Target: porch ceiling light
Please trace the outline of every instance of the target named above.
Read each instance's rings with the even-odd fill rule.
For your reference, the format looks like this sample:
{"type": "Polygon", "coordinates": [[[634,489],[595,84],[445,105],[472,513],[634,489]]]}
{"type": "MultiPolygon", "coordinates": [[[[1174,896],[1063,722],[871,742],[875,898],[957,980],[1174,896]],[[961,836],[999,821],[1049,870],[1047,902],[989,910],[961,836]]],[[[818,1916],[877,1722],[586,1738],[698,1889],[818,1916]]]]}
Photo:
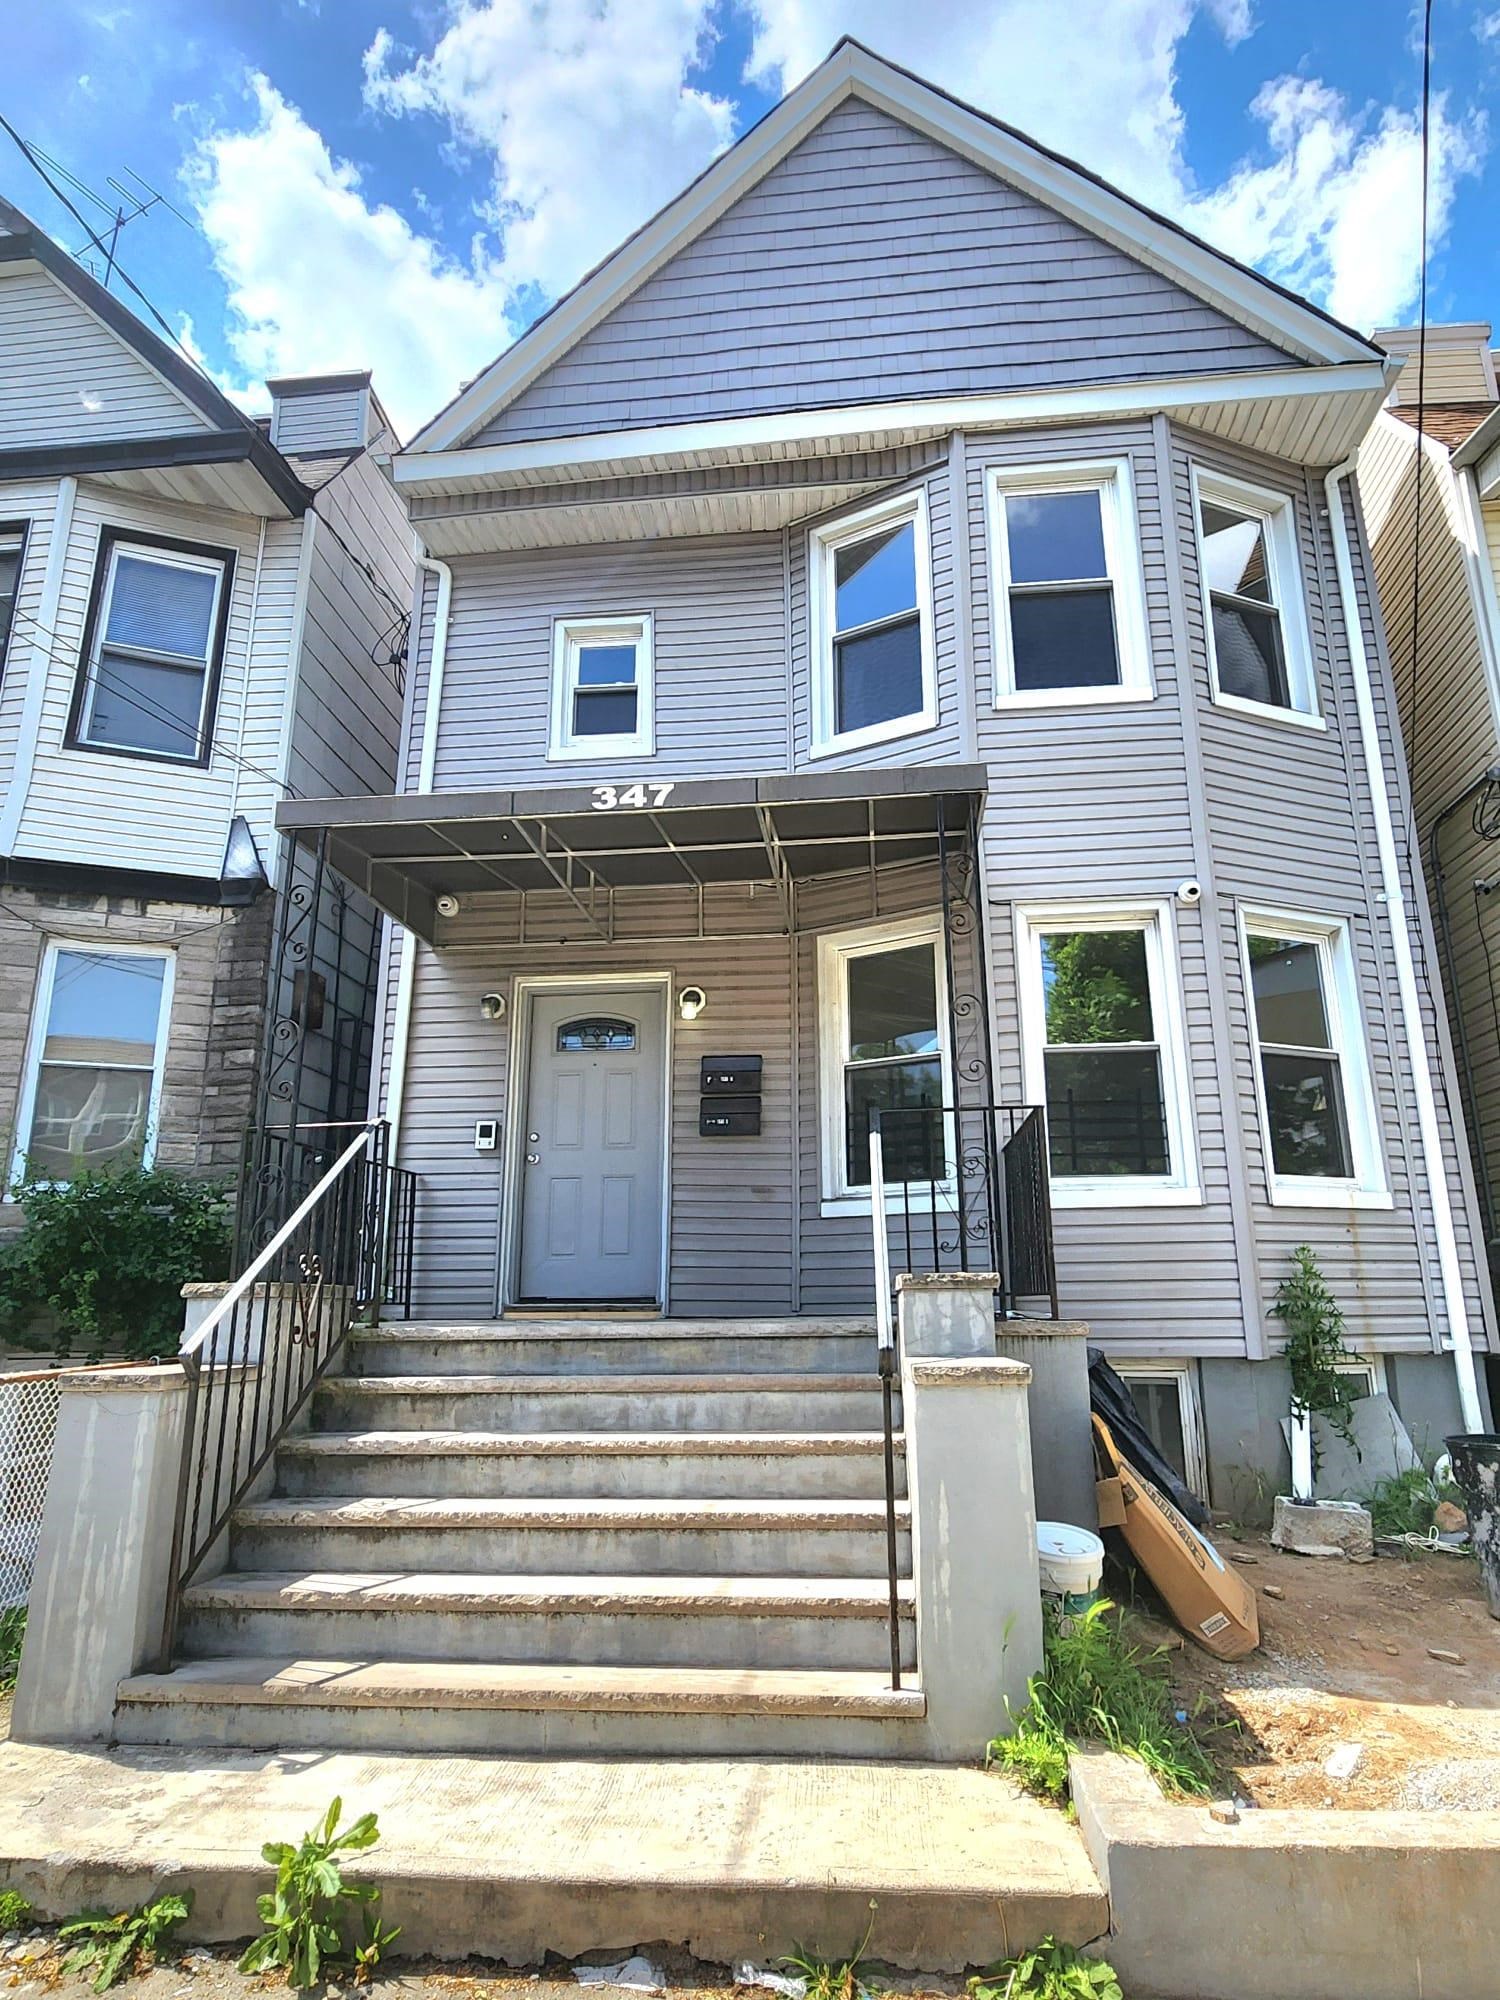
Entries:
{"type": "Polygon", "coordinates": [[[696,1020],[707,1006],[707,994],[700,986],[686,986],[679,992],[678,999],[679,1014],[682,1019],[689,1022],[696,1020]]]}

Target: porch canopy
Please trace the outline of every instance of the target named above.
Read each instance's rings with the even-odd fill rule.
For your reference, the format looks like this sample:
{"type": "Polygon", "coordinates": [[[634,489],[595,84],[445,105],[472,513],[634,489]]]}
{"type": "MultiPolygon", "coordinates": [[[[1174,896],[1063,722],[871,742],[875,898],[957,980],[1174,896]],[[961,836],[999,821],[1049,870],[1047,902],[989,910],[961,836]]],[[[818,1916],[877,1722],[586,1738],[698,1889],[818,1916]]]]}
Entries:
{"type": "Polygon", "coordinates": [[[613,938],[615,891],[688,886],[702,896],[722,884],[764,884],[778,896],[785,930],[793,929],[796,886],[806,878],[944,858],[969,844],[987,782],[983,765],[953,765],[679,780],[626,778],[609,784],[284,801],[276,809],[279,830],[318,849],[322,860],[428,944],[441,943],[440,898],[542,892],[567,897],[594,936],[613,938]]]}

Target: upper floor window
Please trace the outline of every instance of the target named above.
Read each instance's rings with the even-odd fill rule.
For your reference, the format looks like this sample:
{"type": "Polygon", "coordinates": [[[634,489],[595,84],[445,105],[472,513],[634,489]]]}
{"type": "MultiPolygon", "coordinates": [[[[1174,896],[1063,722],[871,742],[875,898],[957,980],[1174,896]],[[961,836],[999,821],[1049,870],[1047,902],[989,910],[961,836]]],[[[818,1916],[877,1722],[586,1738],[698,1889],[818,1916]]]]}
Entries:
{"type": "Polygon", "coordinates": [[[1185,1039],[1169,912],[1155,904],[1139,908],[1074,905],[1018,911],[1021,997],[1028,1098],[1046,1105],[1053,1191],[1061,1206],[1197,1200],[1185,1039]]]}
{"type": "Polygon", "coordinates": [[[925,495],[919,491],[812,533],[810,547],[813,666],[812,710],[814,754],[855,748],[933,726],[938,715],[932,653],[930,567],[925,495]]]}
{"type": "Polygon", "coordinates": [[[1248,984],[1252,1000],[1259,1097],[1268,1155],[1268,1174],[1273,1201],[1309,1205],[1383,1204],[1387,1197],[1380,1159],[1371,1082],[1361,1029],[1356,977],[1347,925],[1337,920],[1247,911],[1243,917],[1248,984]]]}
{"type": "Polygon", "coordinates": [[[19,590],[26,540],[26,525],[22,523],[0,523],[0,669],[4,668],[19,590]]]}
{"type": "Polygon", "coordinates": [[[1194,485],[1211,677],[1215,699],[1222,704],[1276,711],[1291,718],[1319,722],[1316,693],[1302,593],[1294,516],[1290,499],[1194,468],[1194,485]]]}
{"type": "Polygon", "coordinates": [[[549,755],[555,759],[654,754],[652,619],[647,613],[624,617],[582,617],[556,621],[554,629],[554,673],[549,755]]]}
{"type": "Polygon", "coordinates": [[[209,754],[213,704],[222,660],[234,558],[230,552],[131,537],[108,528],[102,536],[93,587],[88,639],[68,738],[72,745],[184,762],[205,763],[209,754]]]}
{"type": "Polygon", "coordinates": [[[993,572],[997,703],[1074,703],[1151,696],[1152,686],[1132,483],[1127,460],[992,470],[989,478],[993,572]]]}
{"type": "Polygon", "coordinates": [[[160,951],[108,949],[54,942],[47,946],[43,960],[21,1098],[15,1173],[64,1181],[81,1169],[151,1164],[171,998],[173,961],[160,951]]]}

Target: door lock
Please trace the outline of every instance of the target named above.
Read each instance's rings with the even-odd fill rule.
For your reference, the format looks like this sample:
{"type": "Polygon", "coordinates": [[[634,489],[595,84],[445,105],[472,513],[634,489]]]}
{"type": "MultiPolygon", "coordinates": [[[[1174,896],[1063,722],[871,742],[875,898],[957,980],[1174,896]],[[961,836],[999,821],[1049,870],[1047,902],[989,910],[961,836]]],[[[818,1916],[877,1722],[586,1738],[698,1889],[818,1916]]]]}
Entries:
{"type": "Polygon", "coordinates": [[[533,1144],[538,1142],[540,1137],[539,1132],[532,1131],[527,1134],[528,1141],[533,1144]]]}
{"type": "Polygon", "coordinates": [[[535,1164],[539,1163],[539,1154],[530,1151],[526,1156],[526,1162],[529,1164],[535,1164]]]}

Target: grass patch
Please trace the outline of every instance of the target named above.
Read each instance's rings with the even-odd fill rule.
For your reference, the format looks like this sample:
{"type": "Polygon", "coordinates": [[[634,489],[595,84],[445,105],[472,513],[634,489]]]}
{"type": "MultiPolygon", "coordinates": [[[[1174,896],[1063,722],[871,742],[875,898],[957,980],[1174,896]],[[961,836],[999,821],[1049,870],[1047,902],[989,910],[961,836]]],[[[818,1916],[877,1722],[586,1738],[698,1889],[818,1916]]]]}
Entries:
{"type": "Polygon", "coordinates": [[[17,1677],[26,1623],[26,1610],[24,1606],[0,1609],[0,1698],[13,1693],[17,1677]]]}
{"type": "Polygon", "coordinates": [[[1066,1621],[1049,1609],[1045,1614],[1043,1671],[1028,1682],[1028,1702],[1012,1735],[995,1739],[988,1747],[988,1761],[1010,1772],[1033,1794],[1060,1802],[1067,1796],[1069,1752],[1089,1740],[1144,1763],[1166,1791],[1196,1798],[1212,1795],[1219,1770],[1215,1758],[1193,1729],[1196,1713],[1179,1723],[1163,1649],[1146,1649],[1125,1638],[1115,1606],[1102,1599],[1080,1616],[1066,1621]]]}

